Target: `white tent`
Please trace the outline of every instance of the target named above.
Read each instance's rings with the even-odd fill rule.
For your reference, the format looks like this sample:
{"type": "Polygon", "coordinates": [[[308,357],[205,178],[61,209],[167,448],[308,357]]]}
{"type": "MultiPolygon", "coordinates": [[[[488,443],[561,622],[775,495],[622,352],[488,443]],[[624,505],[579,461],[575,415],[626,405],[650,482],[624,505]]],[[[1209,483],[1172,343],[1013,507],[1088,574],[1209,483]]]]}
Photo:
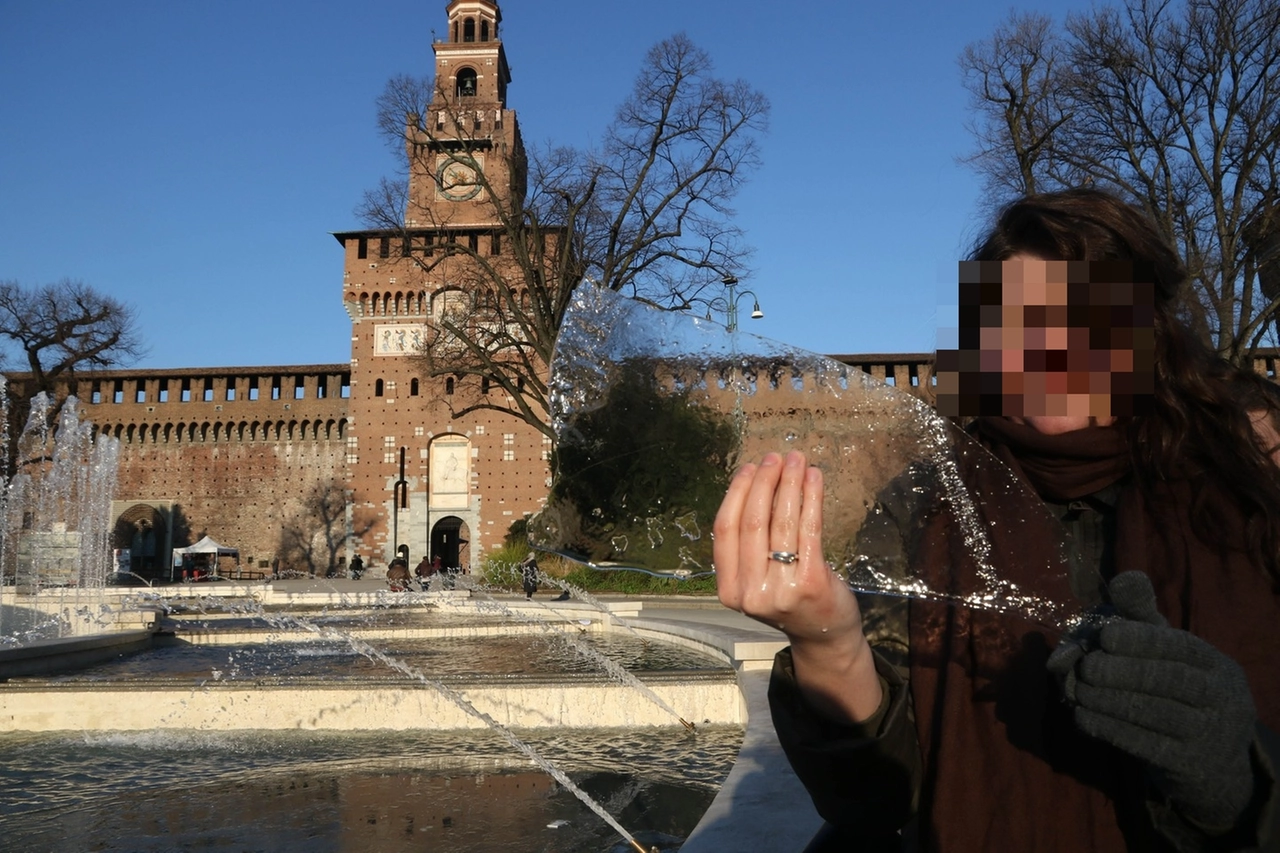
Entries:
{"type": "Polygon", "coordinates": [[[238,564],[239,558],[238,549],[221,545],[207,535],[194,544],[183,548],[174,548],[172,564],[174,568],[182,566],[184,557],[192,555],[202,555],[211,556],[216,566],[216,560],[222,556],[234,557],[238,564]]]}

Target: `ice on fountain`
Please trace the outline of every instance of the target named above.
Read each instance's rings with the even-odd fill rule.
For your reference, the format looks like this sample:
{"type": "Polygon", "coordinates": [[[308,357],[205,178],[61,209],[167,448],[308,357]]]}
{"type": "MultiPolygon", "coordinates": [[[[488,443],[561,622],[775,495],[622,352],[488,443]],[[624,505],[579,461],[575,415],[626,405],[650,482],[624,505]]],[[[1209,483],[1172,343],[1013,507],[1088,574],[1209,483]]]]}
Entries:
{"type": "Polygon", "coordinates": [[[684,578],[710,572],[712,564],[711,524],[735,468],[770,451],[800,450],[824,472],[824,554],[857,591],[958,603],[977,608],[1018,613],[1051,628],[1072,624],[1078,619],[1059,545],[1035,548],[1032,543],[1061,542],[1061,527],[1013,472],[917,396],[829,358],[675,312],[661,311],[594,286],[576,290],[557,341],[550,377],[551,420],[557,436],[553,484],[546,508],[529,523],[532,544],[598,568],[638,570],[684,578]]]}

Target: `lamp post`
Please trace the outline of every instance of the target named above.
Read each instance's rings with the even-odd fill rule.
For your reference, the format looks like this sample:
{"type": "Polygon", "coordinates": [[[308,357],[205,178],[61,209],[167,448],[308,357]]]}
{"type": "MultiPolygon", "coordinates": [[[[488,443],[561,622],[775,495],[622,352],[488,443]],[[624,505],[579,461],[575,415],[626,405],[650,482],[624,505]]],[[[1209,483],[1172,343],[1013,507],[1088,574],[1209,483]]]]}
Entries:
{"type": "MultiPolygon", "coordinates": [[[[753,307],[750,315],[751,319],[760,319],[764,317],[757,295],[752,290],[737,291],[739,280],[731,274],[727,274],[721,279],[728,292],[725,302],[726,328],[729,332],[735,332],[738,327],[738,303],[741,298],[750,295],[753,299],[753,307]]],[[[716,306],[719,300],[713,300],[709,307],[707,315],[708,320],[712,319],[710,308],[716,306]]]]}
{"type": "Polygon", "coordinates": [[[408,504],[407,481],[405,475],[405,456],[407,448],[402,446],[399,450],[399,478],[393,485],[392,518],[393,560],[400,555],[400,547],[398,539],[398,524],[400,509],[407,508],[408,504]]]}

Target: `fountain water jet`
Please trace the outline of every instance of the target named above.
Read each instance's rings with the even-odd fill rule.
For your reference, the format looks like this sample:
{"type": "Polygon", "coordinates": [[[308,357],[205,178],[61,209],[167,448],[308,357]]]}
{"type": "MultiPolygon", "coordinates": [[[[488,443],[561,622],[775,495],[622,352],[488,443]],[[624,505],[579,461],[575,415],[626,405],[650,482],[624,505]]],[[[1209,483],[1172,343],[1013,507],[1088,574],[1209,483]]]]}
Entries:
{"type": "MultiPolygon", "coordinates": [[[[110,503],[115,489],[119,442],[109,436],[93,436],[93,424],[80,420],[78,400],[72,395],[61,403],[56,431],[49,426],[56,406],[44,392],[31,399],[31,412],[22,433],[16,438],[13,474],[0,478],[0,574],[15,581],[10,594],[8,587],[0,604],[0,646],[109,630],[112,610],[102,610],[102,597],[95,592],[105,587],[109,564],[110,503]]],[[[9,465],[8,402],[5,383],[0,377],[0,421],[6,425],[0,448],[0,459],[9,465]]]]}

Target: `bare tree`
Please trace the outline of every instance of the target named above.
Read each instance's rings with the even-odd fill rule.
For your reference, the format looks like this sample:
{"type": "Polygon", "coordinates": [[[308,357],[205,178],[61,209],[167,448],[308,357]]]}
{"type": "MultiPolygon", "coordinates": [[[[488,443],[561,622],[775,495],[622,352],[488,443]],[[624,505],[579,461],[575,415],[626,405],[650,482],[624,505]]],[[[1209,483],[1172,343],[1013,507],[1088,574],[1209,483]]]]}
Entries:
{"type": "Polygon", "coordinates": [[[396,234],[403,252],[424,273],[449,265],[460,291],[434,310],[420,353],[426,375],[471,377],[473,393],[451,397],[454,417],[479,409],[504,410],[547,433],[547,365],[572,292],[583,280],[676,311],[714,299],[726,274],[740,271],[747,254],[729,204],[746,176],[758,163],[757,137],[766,128],[769,105],[764,96],[742,81],[727,82],[714,77],[709,56],[679,34],[650,49],[630,97],[622,104],[595,151],[546,146],[527,159],[519,145],[504,153],[502,169],[474,168],[487,139],[467,135],[467,117],[427,80],[393,78],[378,101],[379,128],[399,152],[407,153],[405,173],[368,193],[357,212],[368,226],[396,234]],[[488,202],[501,254],[463,240],[416,250],[414,230],[447,225],[438,209],[413,193],[414,175],[433,174],[442,149],[466,180],[474,180],[488,202]],[[450,121],[424,121],[430,104],[449,103],[450,121]],[[493,383],[506,392],[493,398],[473,390],[481,383],[493,383]]]}
{"type": "MultiPolygon", "coordinates": [[[[133,361],[146,353],[137,330],[133,308],[82,283],[68,279],[31,289],[12,281],[0,281],[0,350],[11,369],[9,412],[11,435],[19,434],[31,411],[30,400],[41,392],[47,393],[53,403],[47,414],[50,424],[57,422],[63,400],[58,394],[59,386],[81,369],[101,369],[133,361]]],[[[16,445],[10,447],[9,465],[16,464],[16,445]]]]}
{"type": "Polygon", "coordinates": [[[1191,288],[1183,302],[1188,319],[1225,358],[1246,363],[1280,314],[1280,187],[1276,182],[1280,150],[1280,5],[1271,0],[1188,0],[1184,3],[1131,0],[1122,8],[1104,7],[1069,17],[1059,30],[1042,16],[1015,14],[989,38],[969,46],[959,58],[964,82],[973,99],[976,152],[966,160],[986,178],[995,205],[1015,195],[1091,183],[1114,190],[1145,208],[1178,245],[1191,273],[1191,288]]]}

